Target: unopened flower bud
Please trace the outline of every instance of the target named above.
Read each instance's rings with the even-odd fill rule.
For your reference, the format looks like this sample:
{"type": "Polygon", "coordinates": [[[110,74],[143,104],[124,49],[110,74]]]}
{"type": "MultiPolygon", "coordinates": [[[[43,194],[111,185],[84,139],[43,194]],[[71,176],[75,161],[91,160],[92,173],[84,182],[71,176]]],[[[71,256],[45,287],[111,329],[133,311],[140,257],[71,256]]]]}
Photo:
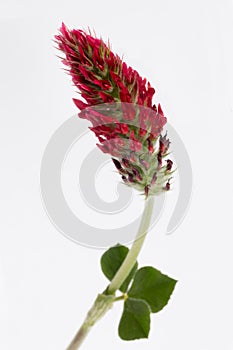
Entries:
{"type": "Polygon", "coordinates": [[[154,185],[156,183],[157,177],[157,172],[155,172],[153,176],[151,181],[151,185],[154,185]]]}
{"type": "Polygon", "coordinates": [[[169,159],[165,161],[167,162],[166,170],[169,171],[172,169],[173,162],[169,159]]]}
{"type": "Polygon", "coordinates": [[[170,143],[169,139],[167,139],[167,132],[164,136],[160,135],[159,144],[159,149],[161,153],[161,155],[167,154],[166,153],[168,150],[170,143]]]}
{"type": "Polygon", "coordinates": [[[136,168],[132,168],[132,171],[135,176],[137,180],[142,181],[142,178],[139,172],[136,168]]]}
{"type": "Polygon", "coordinates": [[[129,168],[127,167],[130,167],[130,163],[128,159],[124,158],[122,159],[122,163],[125,167],[129,168]]]}
{"type": "Polygon", "coordinates": [[[112,160],[114,164],[117,169],[118,170],[122,169],[122,167],[120,163],[117,159],[112,158],[112,160]]]}
{"type": "Polygon", "coordinates": [[[132,173],[128,173],[128,178],[129,182],[134,182],[134,177],[132,173]]]}
{"type": "Polygon", "coordinates": [[[148,197],[150,188],[150,185],[146,185],[145,188],[145,196],[148,197]]]}

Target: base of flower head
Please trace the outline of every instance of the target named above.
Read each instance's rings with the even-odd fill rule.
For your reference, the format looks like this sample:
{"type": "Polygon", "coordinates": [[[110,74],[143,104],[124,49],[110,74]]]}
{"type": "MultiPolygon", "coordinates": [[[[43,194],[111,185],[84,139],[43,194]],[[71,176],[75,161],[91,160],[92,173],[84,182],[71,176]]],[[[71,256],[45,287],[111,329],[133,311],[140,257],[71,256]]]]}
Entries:
{"type": "Polygon", "coordinates": [[[172,178],[172,173],[174,172],[173,168],[172,170],[173,164],[172,160],[166,159],[168,154],[163,152],[168,151],[168,148],[161,151],[161,139],[165,138],[161,136],[153,145],[154,149],[155,149],[153,153],[147,152],[143,152],[137,153],[137,157],[125,158],[111,158],[117,170],[121,176],[124,184],[139,191],[140,192],[145,195],[146,198],[151,195],[158,195],[166,191],[169,191],[171,186],[170,182],[172,178]],[[157,143],[158,146],[156,150],[157,143]]]}
{"type": "Polygon", "coordinates": [[[102,152],[111,155],[113,162],[123,181],[126,185],[139,191],[147,196],[157,194],[169,190],[170,186],[169,178],[171,177],[173,162],[167,158],[170,143],[166,133],[163,137],[161,134],[163,127],[167,120],[162,113],[161,107],[153,109],[130,103],[116,102],[118,103],[108,103],[90,107],[84,109],[79,113],[79,117],[89,120],[92,124],[90,128],[95,134],[100,142],[97,145],[102,152]]]}

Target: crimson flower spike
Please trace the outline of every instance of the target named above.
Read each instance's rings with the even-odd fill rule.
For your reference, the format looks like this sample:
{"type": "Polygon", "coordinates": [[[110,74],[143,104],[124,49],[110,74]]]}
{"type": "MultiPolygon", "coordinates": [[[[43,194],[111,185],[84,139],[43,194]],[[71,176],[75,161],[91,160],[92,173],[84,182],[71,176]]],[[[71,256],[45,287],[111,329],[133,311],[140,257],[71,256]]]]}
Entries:
{"type": "Polygon", "coordinates": [[[152,98],[155,92],[154,88],[134,70],[122,61],[120,57],[112,52],[110,46],[105,44],[102,39],[97,38],[81,30],[69,30],[63,23],[58,34],[55,38],[58,48],[64,55],[62,61],[66,66],[74,84],[79,89],[82,99],[72,99],[80,111],[79,117],[89,120],[92,124],[91,129],[98,138],[99,142],[98,146],[103,152],[111,155],[115,166],[125,184],[142,192],[146,197],[157,194],[170,189],[170,181],[173,161],[166,159],[166,163],[162,162],[167,155],[170,142],[166,136],[161,135],[162,130],[167,121],[160,104],[156,107],[152,102],[152,98]]]}

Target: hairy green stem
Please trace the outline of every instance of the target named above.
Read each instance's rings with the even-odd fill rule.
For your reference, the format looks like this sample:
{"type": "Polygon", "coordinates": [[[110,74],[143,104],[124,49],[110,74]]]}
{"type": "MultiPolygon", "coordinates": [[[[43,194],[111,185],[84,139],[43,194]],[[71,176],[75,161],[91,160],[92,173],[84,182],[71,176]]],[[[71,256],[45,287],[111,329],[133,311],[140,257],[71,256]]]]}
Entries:
{"type": "Polygon", "coordinates": [[[108,288],[108,293],[113,294],[122,284],[128,276],[136,262],[139,254],[143,245],[149,227],[154,205],[154,196],[150,196],[146,201],[144,210],[139,228],[138,232],[132,246],[125,259],[123,263],[112,280],[108,288]]]}
{"type": "Polygon", "coordinates": [[[79,349],[84,340],[88,334],[90,330],[90,327],[83,325],[82,325],[75,336],[71,343],[67,349],[68,350],[74,350],[79,349]]]}
{"type": "Polygon", "coordinates": [[[119,288],[128,276],[132,269],[135,264],[144,242],[148,231],[153,211],[154,203],[154,196],[150,196],[146,201],[140,225],[136,236],[131,248],[126,257],[124,261],[109,285],[105,293],[98,295],[96,300],[94,304],[88,313],[86,318],[84,322],[78,331],[71,343],[66,350],[75,350],[79,349],[91,328],[99,319],[103,317],[106,312],[110,309],[115,301],[123,299],[124,301],[124,297],[115,297],[115,293],[119,288]]]}

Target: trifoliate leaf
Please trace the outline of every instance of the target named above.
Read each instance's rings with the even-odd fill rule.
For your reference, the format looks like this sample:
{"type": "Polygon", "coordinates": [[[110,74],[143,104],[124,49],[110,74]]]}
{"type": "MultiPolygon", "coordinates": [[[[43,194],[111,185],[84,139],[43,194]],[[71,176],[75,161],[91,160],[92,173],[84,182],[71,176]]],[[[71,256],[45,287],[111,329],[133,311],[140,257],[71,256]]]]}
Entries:
{"type": "Polygon", "coordinates": [[[119,335],[121,339],[126,340],[132,340],[144,338],[148,338],[150,327],[150,309],[148,305],[145,301],[137,299],[129,298],[124,302],[124,308],[122,316],[120,322],[118,330],[119,335]]]}
{"type": "Polygon", "coordinates": [[[151,267],[143,267],[137,271],[132,285],[128,293],[129,297],[139,299],[145,300],[149,305],[153,313],[160,311],[168,302],[177,282],[177,281],[163,274],[155,268],[151,267]]]}

